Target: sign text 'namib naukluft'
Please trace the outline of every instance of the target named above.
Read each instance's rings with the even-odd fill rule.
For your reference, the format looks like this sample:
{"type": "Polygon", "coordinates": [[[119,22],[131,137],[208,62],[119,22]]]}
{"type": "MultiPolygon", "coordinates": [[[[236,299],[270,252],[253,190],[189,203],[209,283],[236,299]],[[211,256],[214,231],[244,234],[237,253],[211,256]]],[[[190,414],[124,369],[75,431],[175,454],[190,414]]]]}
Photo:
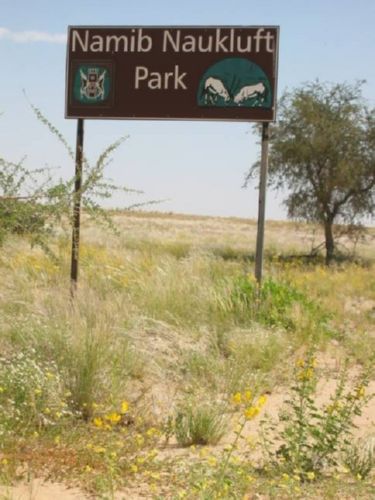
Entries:
{"type": "Polygon", "coordinates": [[[73,118],[184,119],[266,121],[274,121],[275,114],[278,43],[279,27],[70,27],[68,35],[66,117],[73,118]]]}

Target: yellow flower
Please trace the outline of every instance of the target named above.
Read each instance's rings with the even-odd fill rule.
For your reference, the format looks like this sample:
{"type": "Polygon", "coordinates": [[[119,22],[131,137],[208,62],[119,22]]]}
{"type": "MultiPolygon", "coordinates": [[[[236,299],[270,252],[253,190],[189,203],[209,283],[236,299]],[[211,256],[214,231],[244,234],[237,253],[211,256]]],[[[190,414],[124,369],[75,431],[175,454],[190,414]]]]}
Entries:
{"type": "Polygon", "coordinates": [[[145,440],[144,441],[144,437],[140,434],[137,434],[136,437],[136,441],[138,446],[142,446],[143,445],[145,440]]]}
{"type": "Polygon", "coordinates": [[[261,408],[265,404],[267,400],[267,396],[265,395],[261,395],[258,400],[257,405],[261,408]]]}
{"type": "Polygon", "coordinates": [[[152,437],[158,433],[157,429],[153,427],[149,428],[146,432],[147,437],[152,437]]]}
{"type": "Polygon", "coordinates": [[[0,387],[0,393],[1,395],[4,391],[5,393],[5,391],[4,387],[0,387]]]}
{"type": "Polygon", "coordinates": [[[138,466],[134,464],[133,463],[130,467],[131,472],[136,473],[138,470],[138,466]]]}
{"type": "Polygon", "coordinates": [[[232,397],[232,402],[235,404],[240,404],[242,400],[242,396],[240,392],[235,393],[232,397]]]}
{"type": "Polygon", "coordinates": [[[250,390],[246,390],[244,394],[244,400],[247,402],[251,401],[252,397],[252,392],[250,390]]]}
{"type": "Polygon", "coordinates": [[[59,444],[60,444],[61,437],[60,436],[56,436],[54,440],[54,443],[58,445],[59,444]]]}
{"type": "Polygon", "coordinates": [[[306,369],[301,371],[298,375],[298,379],[302,381],[310,381],[313,376],[314,372],[312,368],[308,368],[306,369]]]}
{"type": "Polygon", "coordinates": [[[92,471],[92,468],[88,465],[86,465],[84,469],[84,472],[88,473],[92,471]]]}
{"type": "Polygon", "coordinates": [[[93,422],[95,426],[99,428],[103,427],[103,420],[99,417],[97,417],[93,419],[93,422]]]}
{"type": "Polygon", "coordinates": [[[365,387],[363,386],[359,386],[361,387],[358,387],[356,394],[356,398],[359,399],[364,398],[365,396],[365,387]]]}
{"type": "Polygon", "coordinates": [[[212,456],[208,457],[207,461],[210,466],[215,467],[217,464],[217,458],[215,456],[212,456]]]}
{"type": "Polygon", "coordinates": [[[49,409],[48,407],[44,409],[44,413],[47,415],[49,415],[51,412],[50,407],[49,409]]]}
{"type": "Polygon", "coordinates": [[[121,419],[121,415],[115,412],[114,412],[110,414],[105,416],[106,420],[107,420],[113,424],[117,424],[121,419]]]}
{"type": "Polygon", "coordinates": [[[94,452],[99,454],[104,453],[105,453],[106,449],[104,447],[100,446],[94,446],[93,449],[94,452]]]}
{"type": "Polygon", "coordinates": [[[3,466],[4,465],[7,465],[8,464],[8,460],[5,458],[3,458],[1,462],[3,466]]]}
{"type": "Polygon", "coordinates": [[[254,418],[258,415],[260,411],[259,407],[255,406],[254,406],[247,408],[245,411],[245,418],[248,420],[250,420],[254,418]]]}
{"type": "Polygon", "coordinates": [[[123,401],[121,404],[121,414],[124,414],[128,412],[129,408],[129,403],[127,401],[123,401]]]}
{"type": "Polygon", "coordinates": [[[42,393],[42,392],[41,388],[37,388],[34,390],[34,394],[37,395],[43,394],[42,393]]]}
{"type": "Polygon", "coordinates": [[[311,472],[307,472],[307,474],[306,475],[308,480],[313,481],[315,478],[315,474],[312,470],[311,472]]]}

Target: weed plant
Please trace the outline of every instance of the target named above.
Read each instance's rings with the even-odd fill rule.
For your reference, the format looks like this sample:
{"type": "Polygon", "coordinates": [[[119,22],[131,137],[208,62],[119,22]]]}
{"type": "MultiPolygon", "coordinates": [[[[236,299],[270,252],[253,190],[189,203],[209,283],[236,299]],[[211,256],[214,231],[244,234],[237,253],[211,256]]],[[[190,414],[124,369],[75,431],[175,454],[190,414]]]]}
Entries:
{"type": "Polygon", "coordinates": [[[206,403],[204,404],[195,402],[178,409],[176,415],[173,420],[173,430],[178,444],[184,447],[194,445],[216,445],[224,435],[228,426],[228,419],[224,412],[222,407],[215,405],[206,403]]]}
{"type": "Polygon", "coordinates": [[[287,475],[298,475],[302,481],[315,479],[319,475],[338,466],[341,452],[349,446],[352,433],[355,427],[354,418],[360,415],[369,398],[366,394],[366,390],[369,380],[369,373],[363,373],[358,379],[353,389],[348,388],[347,372],[344,368],[341,374],[335,392],[331,396],[329,403],[319,409],[315,401],[315,395],[317,378],[316,373],[316,360],[312,351],[304,358],[297,360],[294,375],[294,382],[291,388],[292,393],[291,398],[286,401],[286,409],[279,414],[282,427],[279,431],[274,427],[268,428],[265,437],[265,447],[272,465],[287,475]]]}

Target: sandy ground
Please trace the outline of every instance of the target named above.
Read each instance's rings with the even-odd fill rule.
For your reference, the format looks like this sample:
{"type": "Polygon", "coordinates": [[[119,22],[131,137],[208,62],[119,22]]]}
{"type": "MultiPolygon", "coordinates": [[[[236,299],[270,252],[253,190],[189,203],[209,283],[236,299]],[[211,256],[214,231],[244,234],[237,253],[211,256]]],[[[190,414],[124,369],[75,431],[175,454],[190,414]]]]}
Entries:
{"type": "MultiPolygon", "coordinates": [[[[65,484],[46,482],[39,478],[27,483],[22,483],[12,487],[0,486],[0,500],[90,500],[95,499],[76,488],[68,488],[65,484]]],[[[356,417],[355,422],[357,427],[354,433],[355,437],[362,437],[367,434],[375,437],[375,398],[373,398],[365,408],[361,416],[356,417]]],[[[189,462],[197,459],[197,451],[192,452],[189,448],[178,448],[173,441],[165,448],[159,451],[159,459],[170,459],[189,462]]],[[[147,484],[138,483],[138,485],[130,487],[118,492],[114,495],[115,500],[135,500],[147,498],[151,499],[147,484]]],[[[276,418],[287,396],[286,392],[280,388],[269,396],[263,412],[273,419],[276,418]]],[[[319,405],[327,403],[337,384],[337,379],[330,377],[320,379],[317,392],[318,396],[317,401],[319,405]]],[[[320,355],[319,365],[331,372],[340,371],[335,358],[324,353],[320,355]]],[[[219,455],[226,443],[233,442],[234,435],[230,432],[217,447],[209,447],[209,453],[219,455]]],[[[257,436],[259,429],[259,419],[248,423],[245,434],[248,438],[257,436]]],[[[368,385],[367,394],[375,394],[375,380],[368,385]]],[[[255,461],[260,457],[260,452],[256,451],[252,456],[255,461]]],[[[356,375],[356,369],[352,367],[350,375],[353,379],[356,375]]]]}
{"type": "Polygon", "coordinates": [[[90,498],[78,489],[74,488],[69,488],[62,484],[45,482],[41,479],[35,479],[27,483],[23,483],[13,487],[0,486],[0,498],[3,500],[77,500],[87,500],[90,498]]]}

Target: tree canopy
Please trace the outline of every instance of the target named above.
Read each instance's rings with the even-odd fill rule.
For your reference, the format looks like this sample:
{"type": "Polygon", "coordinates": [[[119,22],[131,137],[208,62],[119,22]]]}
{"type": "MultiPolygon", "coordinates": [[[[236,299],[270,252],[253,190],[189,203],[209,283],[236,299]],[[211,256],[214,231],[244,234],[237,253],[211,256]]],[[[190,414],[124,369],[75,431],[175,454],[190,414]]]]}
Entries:
{"type": "MultiPolygon", "coordinates": [[[[271,140],[269,164],[269,184],[274,187],[286,189],[288,194],[284,202],[288,211],[288,216],[295,219],[318,222],[324,227],[325,235],[326,259],[327,263],[331,262],[336,249],[333,224],[339,223],[358,227],[365,216],[373,216],[375,212],[375,109],[370,109],[362,95],[362,81],[355,84],[330,84],[313,81],[284,94],[280,100],[278,112],[278,121],[271,129],[271,140]]],[[[249,177],[253,176],[260,166],[257,162],[250,170],[249,177]]]]}

